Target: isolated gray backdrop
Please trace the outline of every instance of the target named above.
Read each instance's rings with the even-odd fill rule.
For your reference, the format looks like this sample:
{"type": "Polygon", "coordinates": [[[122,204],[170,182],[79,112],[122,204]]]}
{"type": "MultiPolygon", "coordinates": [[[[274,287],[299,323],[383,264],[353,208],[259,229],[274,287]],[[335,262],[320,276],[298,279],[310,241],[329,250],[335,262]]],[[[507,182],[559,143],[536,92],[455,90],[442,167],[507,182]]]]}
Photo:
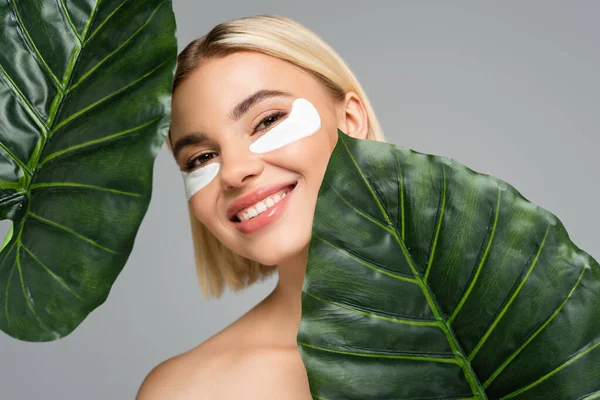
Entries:
{"type": "MultiPolygon", "coordinates": [[[[507,1],[484,5],[476,1],[455,1],[451,4],[410,1],[226,1],[174,0],[180,50],[190,41],[202,35],[219,22],[255,14],[282,14],[303,23],[336,49],[352,68],[371,100],[389,142],[422,152],[449,156],[479,172],[499,177],[516,187],[527,199],[554,213],[563,222],[574,243],[600,261],[600,241],[598,237],[600,197],[600,49],[600,1],[507,1]]],[[[236,295],[228,291],[219,301],[204,300],[197,285],[182,179],[165,146],[156,160],[152,200],[128,262],[104,304],[94,311],[72,334],[53,343],[31,343],[17,341],[0,331],[0,399],[103,399],[133,399],[144,377],[157,363],[196,346],[237,319],[266,296],[275,287],[277,275],[236,295]]],[[[5,236],[7,224],[0,226],[0,240],[5,236]]]]}

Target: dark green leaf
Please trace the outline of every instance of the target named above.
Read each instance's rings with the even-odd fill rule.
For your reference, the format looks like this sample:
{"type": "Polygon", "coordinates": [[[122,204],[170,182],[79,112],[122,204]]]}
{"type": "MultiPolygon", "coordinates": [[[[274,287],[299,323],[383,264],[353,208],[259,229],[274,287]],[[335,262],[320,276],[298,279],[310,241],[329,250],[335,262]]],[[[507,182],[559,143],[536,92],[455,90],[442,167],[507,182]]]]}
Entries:
{"type": "Polygon", "coordinates": [[[13,337],[29,341],[55,340],[72,332],[90,312],[105,301],[111,287],[129,257],[137,231],[150,201],[153,163],[164,141],[169,126],[171,90],[176,58],[175,21],[170,1],[160,0],[7,0],[0,3],[0,208],[0,218],[13,220],[13,228],[0,253],[0,328],[13,337]]]}
{"type": "Polygon", "coordinates": [[[562,223],[553,214],[529,202],[514,187],[499,179],[476,172],[449,158],[420,153],[388,143],[355,139],[338,130],[338,141],[330,159],[318,197],[303,292],[302,318],[298,335],[298,345],[308,373],[314,399],[457,399],[462,398],[593,399],[600,394],[600,264],[572,243],[562,223]]]}

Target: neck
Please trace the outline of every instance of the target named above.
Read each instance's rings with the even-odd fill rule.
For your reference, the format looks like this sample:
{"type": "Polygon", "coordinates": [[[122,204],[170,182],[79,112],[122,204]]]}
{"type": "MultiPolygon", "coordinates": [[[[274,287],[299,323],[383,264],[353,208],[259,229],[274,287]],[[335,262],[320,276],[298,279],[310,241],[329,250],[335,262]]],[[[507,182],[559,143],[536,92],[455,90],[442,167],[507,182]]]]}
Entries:
{"type": "Polygon", "coordinates": [[[295,347],[297,333],[301,317],[301,299],[302,289],[308,256],[308,245],[303,250],[288,259],[284,260],[277,265],[279,278],[278,282],[275,288],[266,299],[269,305],[269,312],[277,321],[284,336],[286,341],[290,341],[295,347]]]}

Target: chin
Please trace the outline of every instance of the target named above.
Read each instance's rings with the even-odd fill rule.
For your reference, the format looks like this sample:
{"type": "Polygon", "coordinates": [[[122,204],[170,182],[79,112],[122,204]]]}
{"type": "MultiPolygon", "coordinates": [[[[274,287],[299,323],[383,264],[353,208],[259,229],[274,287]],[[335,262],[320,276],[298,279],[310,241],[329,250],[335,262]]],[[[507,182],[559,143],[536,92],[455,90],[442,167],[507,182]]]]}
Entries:
{"type": "Polygon", "coordinates": [[[265,265],[279,265],[287,260],[295,257],[302,253],[310,243],[311,231],[311,226],[307,230],[304,226],[302,229],[284,229],[275,231],[259,243],[256,243],[249,251],[253,254],[251,258],[265,265]]]}

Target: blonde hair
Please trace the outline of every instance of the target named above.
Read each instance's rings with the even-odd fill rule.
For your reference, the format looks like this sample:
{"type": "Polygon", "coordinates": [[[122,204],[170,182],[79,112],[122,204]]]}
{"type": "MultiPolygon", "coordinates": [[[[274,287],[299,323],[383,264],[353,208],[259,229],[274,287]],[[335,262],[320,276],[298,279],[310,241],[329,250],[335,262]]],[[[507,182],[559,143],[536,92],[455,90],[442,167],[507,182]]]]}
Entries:
{"type": "MultiPolygon", "coordinates": [[[[219,58],[238,51],[256,51],[288,61],[303,69],[318,79],[331,94],[334,100],[339,101],[343,100],[347,92],[353,91],[358,94],[367,112],[368,120],[367,140],[385,141],[382,130],[366,94],[350,69],[339,55],[319,37],[303,25],[289,18],[276,15],[255,15],[218,24],[204,36],[191,42],[179,55],[173,85],[173,93],[184,80],[206,60],[213,58],[219,58]]],[[[204,298],[220,298],[226,284],[234,291],[238,291],[259,280],[263,280],[273,273],[277,266],[268,266],[241,256],[233,252],[218,240],[207,227],[195,218],[188,205],[197,275],[204,298]]],[[[172,144],[169,136],[167,143],[172,153],[172,144]]]]}

